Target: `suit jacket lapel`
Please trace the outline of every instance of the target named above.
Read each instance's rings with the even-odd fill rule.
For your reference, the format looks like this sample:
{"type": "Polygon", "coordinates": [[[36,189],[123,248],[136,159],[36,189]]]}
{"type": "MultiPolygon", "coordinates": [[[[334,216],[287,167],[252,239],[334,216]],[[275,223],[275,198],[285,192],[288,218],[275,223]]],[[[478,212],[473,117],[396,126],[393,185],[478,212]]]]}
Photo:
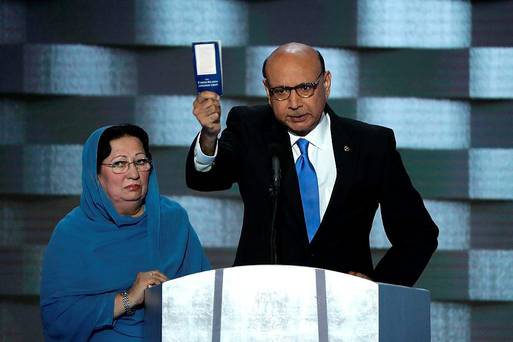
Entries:
{"type": "Polygon", "coordinates": [[[308,237],[306,231],[306,225],[304,221],[304,217],[298,181],[290,142],[290,138],[286,128],[274,118],[270,133],[270,143],[275,144],[280,147],[279,151],[279,155],[281,171],[281,185],[279,207],[278,211],[283,214],[282,218],[286,224],[282,225],[292,228],[294,236],[299,237],[304,243],[308,244],[308,237]]]}
{"type": "Polygon", "coordinates": [[[356,168],[356,158],[358,150],[358,141],[348,129],[340,117],[339,118],[327,104],[326,111],[330,116],[331,122],[331,130],[333,149],[337,171],[337,175],[329,203],[319,229],[320,230],[322,226],[334,221],[340,214],[339,204],[344,202],[353,181],[356,168]]]}
{"type": "MultiPolygon", "coordinates": [[[[294,230],[295,235],[301,238],[306,245],[309,245],[296,171],[290,143],[290,138],[286,128],[275,119],[270,108],[270,113],[273,117],[271,128],[268,132],[269,136],[268,141],[281,147],[279,154],[281,170],[281,181],[280,204],[279,212],[284,214],[283,219],[287,222],[287,226],[294,230]]],[[[344,202],[353,181],[356,168],[357,141],[348,129],[341,118],[336,115],[330,107],[326,105],[325,112],[330,115],[331,123],[331,130],[333,149],[337,171],[337,175],[331,197],[326,211],[317,233],[312,242],[315,242],[316,238],[322,231],[322,227],[337,219],[340,213],[339,209],[339,204],[344,202]]]]}

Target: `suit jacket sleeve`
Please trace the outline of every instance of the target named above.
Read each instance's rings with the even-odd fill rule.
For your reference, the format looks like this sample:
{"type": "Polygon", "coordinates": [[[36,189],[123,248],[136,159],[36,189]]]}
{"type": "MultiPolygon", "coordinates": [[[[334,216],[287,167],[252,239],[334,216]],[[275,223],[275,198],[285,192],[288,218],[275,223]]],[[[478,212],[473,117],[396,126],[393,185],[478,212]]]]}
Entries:
{"type": "Polygon", "coordinates": [[[381,213],[386,234],[392,245],[376,267],[373,276],[375,281],[412,286],[420,276],[437,246],[438,229],[425,208],[422,199],[419,194],[414,188],[404,167],[396,147],[395,139],[392,131],[387,129],[387,146],[380,197],[381,213]]]}
{"type": "Polygon", "coordinates": [[[200,191],[217,191],[229,189],[233,183],[238,180],[241,163],[241,156],[245,149],[247,136],[244,133],[245,128],[241,115],[240,107],[234,107],[229,113],[227,117],[227,128],[223,131],[218,143],[218,153],[210,170],[206,172],[200,172],[195,169],[194,162],[194,151],[196,139],[193,142],[188,153],[186,164],[186,183],[189,188],[200,191]]]}

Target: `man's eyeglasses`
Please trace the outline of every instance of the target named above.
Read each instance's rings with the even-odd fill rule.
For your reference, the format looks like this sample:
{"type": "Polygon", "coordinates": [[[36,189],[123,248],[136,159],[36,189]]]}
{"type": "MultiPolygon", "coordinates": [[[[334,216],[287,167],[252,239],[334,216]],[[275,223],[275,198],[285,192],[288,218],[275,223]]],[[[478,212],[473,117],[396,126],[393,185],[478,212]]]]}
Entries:
{"type": "Polygon", "coordinates": [[[112,168],[113,173],[117,174],[121,174],[126,173],[129,169],[130,164],[133,164],[138,171],[142,172],[146,172],[150,170],[152,166],[151,160],[147,158],[140,158],[131,162],[123,160],[116,161],[110,164],[106,163],[102,163],[102,165],[112,168]]]}
{"type": "Polygon", "coordinates": [[[314,82],[304,83],[299,84],[293,87],[280,86],[271,88],[268,88],[271,98],[275,100],[281,101],[285,100],[289,98],[292,90],[296,91],[297,95],[303,98],[307,98],[312,97],[314,93],[320,82],[320,78],[325,73],[321,71],[321,72],[314,82]]]}

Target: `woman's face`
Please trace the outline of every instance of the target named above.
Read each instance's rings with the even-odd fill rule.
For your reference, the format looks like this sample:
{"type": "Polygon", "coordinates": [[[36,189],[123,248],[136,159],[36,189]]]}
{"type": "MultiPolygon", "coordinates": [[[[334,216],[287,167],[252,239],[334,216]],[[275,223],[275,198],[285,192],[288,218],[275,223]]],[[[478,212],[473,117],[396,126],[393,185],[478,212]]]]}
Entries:
{"type": "Polygon", "coordinates": [[[137,137],[129,136],[126,136],[110,141],[111,151],[110,155],[102,161],[101,169],[98,178],[101,185],[111,200],[118,213],[125,215],[136,215],[140,213],[142,204],[147,192],[148,179],[150,171],[139,171],[132,162],[147,158],[141,141],[137,137]],[[103,164],[114,164],[117,162],[129,162],[128,169],[125,173],[115,173],[113,168],[103,164]]]}

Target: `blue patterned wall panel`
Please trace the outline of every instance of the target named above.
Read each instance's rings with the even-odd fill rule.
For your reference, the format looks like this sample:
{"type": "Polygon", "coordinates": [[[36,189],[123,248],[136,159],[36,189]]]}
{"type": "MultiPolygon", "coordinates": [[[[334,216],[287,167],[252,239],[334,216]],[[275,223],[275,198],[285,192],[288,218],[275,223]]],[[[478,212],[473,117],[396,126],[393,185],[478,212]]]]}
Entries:
{"type": "Polygon", "coordinates": [[[444,48],[461,48],[470,46],[471,36],[471,6],[470,1],[459,0],[453,1],[425,0],[391,0],[387,1],[377,0],[359,0],[358,5],[358,45],[366,47],[401,47],[444,48]]]}
{"type": "Polygon", "coordinates": [[[0,195],[14,195],[23,192],[23,187],[24,180],[22,171],[23,169],[23,145],[0,145],[0,160],[9,160],[10,164],[8,168],[3,169],[5,173],[3,177],[0,177],[0,195]]]}
{"type": "Polygon", "coordinates": [[[456,341],[461,342],[466,342],[470,341],[471,306],[467,304],[444,302],[433,302],[431,305],[431,341],[434,342],[456,341]]]}
{"type": "Polygon", "coordinates": [[[472,308],[471,323],[471,331],[472,341],[511,341],[513,336],[513,326],[511,318],[513,315],[513,304],[510,302],[496,302],[494,303],[487,303],[483,305],[477,305],[472,308]]]}
{"type": "MultiPolygon", "coordinates": [[[[135,53],[137,58],[138,94],[145,95],[192,95],[196,94],[196,90],[193,76],[192,51],[191,47],[185,47],[173,48],[165,47],[159,49],[151,48],[139,50],[135,53]]],[[[224,95],[235,96],[244,96],[244,91],[243,76],[245,72],[244,56],[245,52],[245,48],[232,48],[228,47],[223,49],[222,56],[225,67],[223,70],[224,90],[224,95]]]]}
{"type": "Polygon", "coordinates": [[[356,46],[356,24],[357,6],[356,1],[324,0],[269,0],[265,1],[246,1],[249,5],[249,20],[250,26],[249,45],[279,45],[289,41],[298,41],[313,45],[352,47],[356,46]]]}
{"type": "Polygon", "coordinates": [[[359,98],[358,103],[358,111],[357,118],[363,121],[388,127],[393,129],[396,136],[396,140],[398,148],[432,149],[462,149],[470,147],[470,106],[466,102],[458,101],[412,98],[359,98]]]}
{"type": "Polygon", "coordinates": [[[189,145],[199,131],[196,119],[192,113],[192,108],[193,96],[145,96],[136,98],[136,111],[135,122],[146,130],[151,138],[151,144],[156,145],[186,146],[189,145]]]}
{"type": "Polygon", "coordinates": [[[402,159],[413,183],[424,198],[447,199],[464,199],[468,198],[469,177],[468,172],[468,150],[430,150],[408,149],[402,149],[400,152],[402,159]]]}
{"type": "MultiPolygon", "coordinates": [[[[0,195],[44,195],[48,196],[73,195],[79,195],[81,191],[81,145],[15,145],[13,146],[0,146],[0,159],[11,161],[11,165],[6,171],[5,177],[0,178],[0,195]]],[[[185,160],[189,147],[165,147],[153,146],[151,150],[158,172],[160,189],[162,194],[189,195],[193,193],[198,194],[187,188],[185,184],[185,160]]],[[[230,191],[216,193],[216,196],[231,198],[239,198],[237,188],[233,187],[230,191]]]]}
{"type": "Polygon", "coordinates": [[[92,131],[102,126],[130,122],[134,122],[134,106],[135,98],[131,96],[64,96],[60,97],[33,97],[25,101],[26,111],[26,143],[31,144],[83,144],[92,131]]]}
{"type": "Polygon", "coordinates": [[[9,99],[0,99],[0,144],[3,145],[22,144],[25,140],[25,130],[26,122],[25,117],[26,107],[23,102],[9,99]]]}
{"type": "Polygon", "coordinates": [[[509,1],[472,1],[472,46],[513,46],[513,27],[511,24],[513,21],[513,2],[509,1]]]}
{"type": "Polygon", "coordinates": [[[6,44],[21,43],[25,41],[26,37],[26,4],[14,1],[4,1],[0,6],[0,44],[6,44]]]}
{"type": "Polygon", "coordinates": [[[245,79],[245,94],[249,96],[254,96],[265,97],[266,95],[264,87],[262,83],[263,78],[262,71],[262,66],[265,59],[277,46],[256,46],[252,47],[248,47],[246,50],[245,62],[246,66],[245,79]]]}
{"type": "Polygon", "coordinates": [[[513,301],[513,271],[513,250],[480,250],[474,249],[469,251],[469,286],[470,298],[474,300],[493,301],[513,301]]]}
{"type": "Polygon", "coordinates": [[[159,0],[155,1],[135,0],[135,42],[152,45],[175,45],[190,46],[192,41],[221,40],[224,46],[242,46],[248,43],[248,4],[242,1],[222,0],[191,0],[187,1],[171,0],[159,0]]]}
{"type": "Polygon", "coordinates": [[[74,207],[79,205],[79,196],[53,196],[46,198],[43,202],[39,197],[22,196],[3,198],[0,201],[0,246],[7,246],[36,245],[46,245],[57,222],[69,211],[74,207]]]}
{"type": "MultiPolygon", "coordinates": [[[[185,161],[188,150],[188,147],[162,147],[156,146],[151,149],[153,159],[157,169],[160,191],[162,195],[190,195],[194,192],[185,186],[185,161]]],[[[202,196],[201,194],[196,192],[196,195],[202,196]]]]}
{"type": "MultiPolygon", "coordinates": [[[[0,159],[9,163],[0,182],[0,283],[0,340],[41,338],[39,323],[25,328],[3,313],[16,313],[33,322],[39,320],[37,297],[41,255],[56,222],[80,201],[81,145],[92,130],[102,125],[126,122],[141,124],[149,133],[162,194],[178,200],[187,210],[214,266],[231,266],[240,232],[242,205],[236,186],[227,191],[204,194],[186,188],[184,177],[185,159],[190,143],[200,128],[191,112],[195,94],[190,43],[195,40],[222,39],[224,69],[223,126],[229,109],[234,105],[266,103],[261,73],[262,60],[278,45],[288,41],[306,42],[318,48],[325,57],[327,69],[333,73],[330,104],[340,115],[393,127],[404,164],[440,229],[439,248],[417,285],[432,290],[432,341],[513,340],[511,274],[513,243],[513,100],[513,1],[415,0],[277,0],[255,1],[227,0],[184,0],[24,1],[0,0],[0,159]]],[[[378,212],[371,237],[374,262],[380,259],[388,245],[378,212]]]]}
{"type": "Polygon", "coordinates": [[[82,145],[28,145],[24,147],[22,159],[23,161],[23,168],[21,169],[23,176],[23,188],[22,193],[31,194],[62,195],[67,195],[80,194],[81,190],[81,166],[82,162],[81,157],[82,149],[82,145]]]}
{"type": "Polygon", "coordinates": [[[471,141],[472,147],[492,147],[513,148],[513,135],[512,131],[513,123],[513,101],[508,101],[474,100],[471,104],[472,108],[471,123],[471,141]]]}
{"type": "Polygon", "coordinates": [[[12,298],[6,297],[0,299],[0,336],[5,341],[28,341],[43,340],[42,333],[42,328],[40,324],[27,324],[27,321],[34,322],[38,322],[40,319],[39,306],[39,301],[38,297],[18,301],[12,298]]]}
{"type": "Polygon", "coordinates": [[[242,218],[243,206],[241,200],[225,200],[217,198],[212,198],[192,196],[174,196],[171,198],[177,201],[188,211],[191,223],[194,226],[202,244],[207,247],[216,247],[235,248],[238,243],[240,235],[240,229],[242,225],[242,218]]]}
{"type": "MultiPolygon", "coordinates": [[[[150,140],[153,145],[178,146],[183,146],[188,147],[200,131],[201,127],[192,111],[193,96],[145,96],[136,98],[136,107],[135,122],[145,128],[150,136],[150,140]]],[[[242,105],[246,102],[224,98],[222,99],[222,113],[221,118],[223,127],[226,127],[225,122],[229,109],[237,105],[242,105]]]]}
{"type": "Polygon", "coordinates": [[[0,92],[14,94],[23,92],[23,49],[21,45],[15,44],[7,44],[1,45],[0,52],[0,92]]]}
{"type": "Polygon", "coordinates": [[[513,149],[483,149],[471,149],[469,153],[469,194],[471,198],[482,199],[513,199],[513,149]]]}
{"type": "Polygon", "coordinates": [[[70,44],[104,44],[121,45],[134,44],[134,0],[107,0],[97,1],[75,0],[60,1],[46,0],[26,1],[27,22],[31,24],[27,28],[27,41],[31,43],[70,44]]]}
{"type": "Polygon", "coordinates": [[[325,60],[325,66],[332,74],[332,81],[331,86],[330,99],[357,97],[359,86],[359,66],[358,55],[355,51],[329,48],[318,48],[325,60]]]}
{"type": "Polygon", "coordinates": [[[478,201],[472,204],[471,226],[472,234],[471,247],[478,249],[508,249],[513,250],[513,203],[510,201],[478,201]]]}
{"type": "Polygon", "coordinates": [[[356,119],[357,113],[357,98],[344,98],[334,99],[330,97],[328,102],[331,107],[339,116],[349,118],[356,119]]]}
{"type": "Polygon", "coordinates": [[[433,256],[423,274],[415,286],[417,287],[430,289],[432,300],[437,301],[470,301],[469,290],[469,260],[468,251],[445,251],[441,250],[436,252],[433,256]]]}
{"type": "Polygon", "coordinates": [[[360,50],[360,96],[384,96],[415,97],[468,98],[469,80],[468,49],[431,49],[427,50],[417,49],[383,49],[381,50],[360,50]]]}
{"type": "MultiPolygon", "coordinates": [[[[445,201],[425,200],[424,203],[432,218],[440,229],[440,234],[438,242],[438,250],[468,250],[470,246],[470,219],[471,215],[470,204],[463,202],[453,202],[445,201]]],[[[370,240],[373,248],[387,249],[391,246],[385,234],[379,209],[373,223],[370,240]]]]}
{"type": "Polygon", "coordinates": [[[23,76],[25,92],[41,94],[70,95],[114,95],[135,94],[137,90],[137,65],[135,56],[124,49],[76,45],[26,45],[24,49],[24,71],[23,76]]]}
{"type": "Polygon", "coordinates": [[[23,225],[18,222],[22,220],[16,218],[16,209],[11,205],[9,205],[8,200],[0,200],[0,243],[3,245],[18,245],[24,243],[24,237],[25,233],[23,225]]]}
{"type": "Polygon", "coordinates": [[[222,40],[224,46],[245,46],[248,40],[248,3],[229,0],[196,0],[192,1],[166,0],[151,1],[137,0],[107,0],[96,2],[74,0],[65,2],[43,1],[31,2],[28,6],[28,18],[32,25],[28,30],[28,38],[30,42],[114,44],[119,45],[189,46],[191,41],[204,40],[222,40]],[[212,32],[216,32],[216,36],[212,38],[212,32]]]}
{"type": "Polygon", "coordinates": [[[492,48],[471,48],[469,61],[470,75],[469,83],[470,87],[470,97],[475,98],[508,99],[513,98],[513,48],[498,47],[492,48]]]}
{"type": "Polygon", "coordinates": [[[0,296],[38,295],[39,293],[41,262],[45,247],[43,246],[5,246],[0,246],[0,260],[2,260],[2,271],[0,274],[0,282],[2,285],[0,288],[0,296]]]}

